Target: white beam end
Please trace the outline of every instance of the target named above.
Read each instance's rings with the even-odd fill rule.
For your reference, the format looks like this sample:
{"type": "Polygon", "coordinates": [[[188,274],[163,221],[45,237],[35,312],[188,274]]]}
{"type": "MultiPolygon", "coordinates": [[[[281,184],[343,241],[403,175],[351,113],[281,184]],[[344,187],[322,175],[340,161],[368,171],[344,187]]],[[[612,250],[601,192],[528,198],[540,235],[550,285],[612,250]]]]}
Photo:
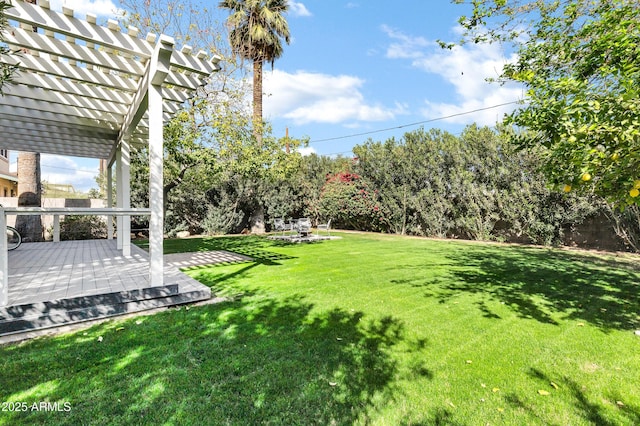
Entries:
{"type": "Polygon", "coordinates": [[[215,71],[220,71],[221,69],[220,62],[222,59],[222,57],[216,54],[211,58],[210,62],[214,65],[215,71]]]}
{"type": "Polygon", "coordinates": [[[139,33],[140,30],[136,27],[132,26],[129,26],[128,29],[128,35],[132,36],[133,37],[138,37],[139,33]]]}
{"type": "Polygon", "coordinates": [[[120,31],[120,27],[118,22],[116,20],[110,19],[109,19],[107,23],[107,27],[112,31],[120,31]]]}

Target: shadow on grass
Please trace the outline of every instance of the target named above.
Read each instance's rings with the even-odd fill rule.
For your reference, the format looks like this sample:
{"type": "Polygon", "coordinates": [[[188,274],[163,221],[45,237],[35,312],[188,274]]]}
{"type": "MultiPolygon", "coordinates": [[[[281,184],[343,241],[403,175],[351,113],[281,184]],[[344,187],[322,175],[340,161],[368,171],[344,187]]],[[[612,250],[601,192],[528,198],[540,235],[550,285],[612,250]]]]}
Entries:
{"type": "Polygon", "coordinates": [[[70,402],[70,412],[5,412],[0,414],[0,424],[264,424],[350,424],[356,421],[367,422],[367,414],[374,405],[388,400],[393,392],[391,382],[398,366],[386,353],[403,338],[403,325],[391,317],[369,322],[363,320],[363,314],[339,309],[313,314],[311,305],[298,298],[277,300],[248,295],[242,299],[226,303],[176,310],[123,322],[101,324],[83,332],[57,338],[32,341],[25,344],[0,347],[0,401],[70,402]]]}
{"type": "MultiPolygon", "coordinates": [[[[541,389],[547,387],[551,382],[555,383],[557,389],[553,392],[570,392],[572,396],[576,410],[593,425],[614,426],[618,424],[640,424],[640,408],[627,405],[618,400],[621,398],[611,397],[609,402],[610,410],[617,410],[618,420],[611,420],[612,415],[605,407],[601,398],[591,401],[585,387],[581,386],[573,380],[567,377],[554,378],[550,377],[542,371],[532,367],[527,374],[534,379],[539,381],[541,389]]],[[[513,397],[507,399],[512,405],[523,408],[531,413],[535,410],[513,397]]]]}
{"type": "Polygon", "coordinates": [[[630,262],[604,258],[593,255],[572,253],[557,250],[515,246],[468,245],[451,247],[441,254],[446,257],[446,261],[433,264],[425,263],[402,265],[403,270],[416,270],[413,278],[390,280],[395,284],[427,289],[424,296],[436,298],[444,303],[462,292],[480,295],[476,305],[486,318],[501,319],[500,315],[492,311],[489,301],[497,301],[510,307],[521,317],[556,325],[559,319],[572,319],[586,321],[606,331],[615,329],[630,330],[640,328],[640,268],[630,262]],[[425,278],[425,271],[435,268],[444,271],[425,278]]]}
{"type": "MultiPolygon", "coordinates": [[[[252,258],[257,262],[261,264],[272,265],[277,263],[282,260],[290,259],[293,257],[272,251],[273,247],[285,247],[291,245],[288,243],[257,236],[223,236],[221,237],[210,237],[179,239],[169,239],[164,241],[164,253],[167,254],[189,252],[197,252],[223,250],[248,256],[252,258]]],[[[148,249],[148,241],[144,240],[140,240],[135,243],[146,250],[148,249]]]]}
{"type": "MultiPolygon", "coordinates": [[[[632,265],[591,256],[578,255],[554,250],[544,250],[519,247],[470,247],[465,250],[458,250],[450,258],[455,262],[451,269],[451,280],[440,286],[443,290],[437,295],[445,299],[459,292],[477,293],[506,304],[517,312],[521,317],[534,319],[544,323],[557,324],[555,316],[560,313],[564,318],[584,320],[603,329],[633,329],[639,326],[638,309],[640,305],[640,273],[632,265]]],[[[489,317],[500,318],[490,311],[485,302],[479,302],[479,308],[489,317]]]]}

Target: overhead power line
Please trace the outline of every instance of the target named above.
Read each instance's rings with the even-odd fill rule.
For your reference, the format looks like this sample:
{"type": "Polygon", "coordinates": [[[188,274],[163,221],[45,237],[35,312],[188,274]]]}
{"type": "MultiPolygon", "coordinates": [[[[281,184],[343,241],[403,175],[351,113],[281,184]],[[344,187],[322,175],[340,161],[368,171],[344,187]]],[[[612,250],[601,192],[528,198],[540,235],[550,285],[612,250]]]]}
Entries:
{"type": "Polygon", "coordinates": [[[315,140],[308,142],[311,144],[355,137],[368,135],[387,131],[400,129],[443,120],[459,116],[466,115],[487,110],[518,103],[520,101],[512,101],[509,102],[481,108],[469,111],[453,114],[446,116],[435,118],[403,125],[365,132],[341,136],[322,139],[315,140]]]}

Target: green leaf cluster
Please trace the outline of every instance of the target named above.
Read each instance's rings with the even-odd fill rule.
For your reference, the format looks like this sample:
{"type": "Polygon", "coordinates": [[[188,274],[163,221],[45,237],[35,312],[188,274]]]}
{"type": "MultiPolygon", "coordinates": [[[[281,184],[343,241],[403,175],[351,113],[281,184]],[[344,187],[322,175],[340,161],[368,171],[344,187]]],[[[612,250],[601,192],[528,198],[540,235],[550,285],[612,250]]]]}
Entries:
{"type": "Polygon", "coordinates": [[[522,131],[514,133],[513,139],[520,148],[543,147],[543,159],[547,176],[556,187],[597,194],[620,207],[640,204],[640,198],[634,187],[640,178],[640,9],[636,0],[511,1],[485,0],[474,2],[473,14],[460,20],[465,30],[466,41],[483,42],[510,42],[517,53],[519,59],[505,67],[502,77],[505,81],[519,82],[526,87],[526,96],[520,108],[507,117],[506,123],[522,131]]]}
{"type": "Polygon", "coordinates": [[[0,96],[3,96],[3,87],[5,84],[10,82],[13,76],[18,69],[18,65],[14,63],[16,61],[6,58],[10,57],[18,55],[9,49],[9,47],[4,44],[4,38],[2,35],[3,30],[7,27],[8,23],[5,11],[12,7],[10,0],[0,0],[0,57],[4,59],[0,64],[0,96]]]}

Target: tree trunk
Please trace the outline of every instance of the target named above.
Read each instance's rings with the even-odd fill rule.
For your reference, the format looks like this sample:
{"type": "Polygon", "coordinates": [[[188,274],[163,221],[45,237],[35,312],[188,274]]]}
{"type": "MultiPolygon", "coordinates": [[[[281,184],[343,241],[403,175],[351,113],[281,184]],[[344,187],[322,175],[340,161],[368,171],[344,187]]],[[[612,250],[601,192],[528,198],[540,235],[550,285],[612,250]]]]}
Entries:
{"type": "Polygon", "coordinates": [[[263,99],[262,76],[263,61],[259,60],[255,60],[253,63],[253,121],[254,135],[259,143],[262,141],[263,128],[262,117],[263,116],[262,109],[263,99]]]}
{"type": "MultiPolygon", "coordinates": [[[[18,155],[17,170],[18,176],[18,207],[41,207],[42,188],[41,184],[40,153],[34,153],[20,152],[18,155]]],[[[18,216],[16,220],[16,228],[21,235],[24,242],[30,242],[43,241],[43,232],[41,218],[40,214],[31,216],[18,216]]]]}
{"type": "MultiPolygon", "coordinates": [[[[255,60],[253,63],[253,127],[254,135],[259,145],[262,141],[263,134],[262,107],[263,94],[262,81],[262,74],[263,64],[262,60],[255,60]]],[[[256,234],[265,234],[264,213],[264,208],[259,200],[250,216],[249,222],[251,229],[251,233],[256,234]]],[[[253,195],[257,197],[257,194],[253,195]]]]}
{"type": "Polygon", "coordinates": [[[264,207],[260,204],[258,204],[251,214],[249,222],[251,227],[251,234],[265,234],[264,211],[264,207]]]}

